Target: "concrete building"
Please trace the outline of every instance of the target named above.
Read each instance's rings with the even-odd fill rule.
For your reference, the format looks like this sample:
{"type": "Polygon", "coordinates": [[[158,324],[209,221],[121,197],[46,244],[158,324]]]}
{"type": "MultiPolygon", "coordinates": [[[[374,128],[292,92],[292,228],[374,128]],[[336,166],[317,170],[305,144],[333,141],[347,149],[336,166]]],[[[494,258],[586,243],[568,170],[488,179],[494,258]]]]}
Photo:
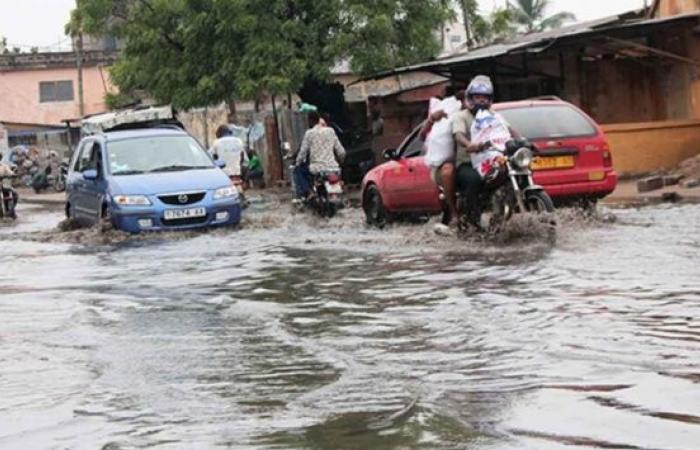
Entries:
{"type": "MultiPolygon", "coordinates": [[[[5,122],[42,125],[61,125],[65,119],[80,117],[80,106],[78,72],[76,68],[76,55],[71,52],[60,53],[16,54],[0,55],[0,122],[5,122]]],[[[86,51],[83,58],[83,102],[85,115],[106,111],[105,94],[114,90],[109,78],[107,67],[115,62],[117,53],[100,51],[86,51]]]]}

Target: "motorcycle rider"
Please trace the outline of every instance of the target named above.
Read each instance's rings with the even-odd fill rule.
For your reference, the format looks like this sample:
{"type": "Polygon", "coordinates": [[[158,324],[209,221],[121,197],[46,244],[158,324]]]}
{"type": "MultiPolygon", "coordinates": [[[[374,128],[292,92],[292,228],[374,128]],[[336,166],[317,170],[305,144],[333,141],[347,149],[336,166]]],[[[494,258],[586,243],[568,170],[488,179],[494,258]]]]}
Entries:
{"type": "MultiPolygon", "coordinates": [[[[9,165],[2,162],[3,158],[2,152],[0,154],[0,178],[7,177],[11,177],[15,175],[15,173],[9,165]]],[[[18,193],[13,189],[9,189],[13,200],[13,204],[17,206],[18,198],[18,193]]],[[[4,201],[5,195],[5,190],[0,182],[0,200],[4,201]]],[[[12,208],[11,214],[14,214],[14,208],[12,208]]],[[[8,205],[4,205],[7,207],[8,205]]]]}
{"type": "MultiPolygon", "coordinates": [[[[452,117],[452,129],[457,147],[457,173],[456,177],[457,189],[464,193],[468,209],[466,213],[467,219],[471,225],[480,231],[481,206],[479,202],[479,196],[485,184],[484,179],[474,166],[479,160],[479,153],[490,150],[492,146],[491,141],[481,142],[473,142],[471,135],[471,129],[477,115],[480,111],[489,111],[505,123],[505,119],[491,110],[494,97],[494,90],[493,85],[489,77],[484,75],[477,75],[470,83],[465,92],[465,108],[452,117]]],[[[498,169],[494,167],[493,171],[485,177],[490,178],[498,175],[498,169]]],[[[511,136],[516,138],[518,134],[508,125],[511,136]]]]}
{"type": "MultiPolygon", "coordinates": [[[[296,164],[297,168],[304,167],[308,157],[308,173],[299,172],[297,176],[306,178],[304,185],[310,187],[314,176],[324,172],[340,172],[339,162],[344,160],[346,152],[334,130],[325,123],[316,111],[309,112],[309,121],[311,128],[307,130],[302,141],[301,147],[296,157],[296,164]]],[[[309,189],[302,195],[308,199],[313,195],[313,190],[309,189]]]]}

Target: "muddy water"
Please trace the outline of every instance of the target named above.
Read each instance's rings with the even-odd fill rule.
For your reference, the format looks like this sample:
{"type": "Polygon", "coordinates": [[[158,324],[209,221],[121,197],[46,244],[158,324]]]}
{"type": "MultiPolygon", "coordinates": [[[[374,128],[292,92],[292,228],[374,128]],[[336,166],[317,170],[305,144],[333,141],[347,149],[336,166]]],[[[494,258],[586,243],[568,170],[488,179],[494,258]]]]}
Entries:
{"type": "Polygon", "coordinates": [[[396,226],[382,232],[363,228],[361,214],[352,210],[328,224],[302,215],[290,215],[287,205],[255,205],[241,230],[132,237],[88,231],[52,231],[61,220],[60,211],[22,210],[20,223],[0,227],[0,449],[256,448],[291,449],[570,449],[575,448],[700,449],[700,206],[615,210],[616,221],[586,220],[563,214],[557,242],[551,242],[529,226],[521,226],[504,241],[464,240],[434,235],[431,224],[396,226]]]}

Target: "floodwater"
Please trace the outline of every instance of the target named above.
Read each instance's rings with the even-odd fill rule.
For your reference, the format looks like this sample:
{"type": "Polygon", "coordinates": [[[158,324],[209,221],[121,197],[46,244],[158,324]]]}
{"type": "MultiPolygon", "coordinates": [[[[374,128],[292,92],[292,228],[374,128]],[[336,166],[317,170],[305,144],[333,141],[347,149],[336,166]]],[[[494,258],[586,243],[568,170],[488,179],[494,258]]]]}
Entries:
{"type": "Polygon", "coordinates": [[[700,205],[608,210],[617,220],[585,219],[563,213],[556,243],[526,225],[500,241],[435,236],[431,224],[400,225],[381,231],[364,228],[360,210],[348,210],[327,224],[305,215],[292,215],[287,204],[255,204],[239,230],[132,237],[86,230],[57,232],[60,212],[24,207],[19,223],[0,225],[0,449],[483,449],[700,449],[700,205]]]}

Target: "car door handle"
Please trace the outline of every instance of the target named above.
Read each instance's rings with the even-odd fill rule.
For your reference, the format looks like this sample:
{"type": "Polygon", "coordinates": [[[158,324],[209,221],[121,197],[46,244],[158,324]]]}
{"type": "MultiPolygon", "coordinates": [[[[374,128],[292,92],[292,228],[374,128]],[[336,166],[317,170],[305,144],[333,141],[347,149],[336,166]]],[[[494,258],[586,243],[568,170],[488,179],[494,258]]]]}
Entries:
{"type": "Polygon", "coordinates": [[[410,172],[414,172],[415,168],[414,170],[414,167],[409,167],[408,170],[410,172]]]}

